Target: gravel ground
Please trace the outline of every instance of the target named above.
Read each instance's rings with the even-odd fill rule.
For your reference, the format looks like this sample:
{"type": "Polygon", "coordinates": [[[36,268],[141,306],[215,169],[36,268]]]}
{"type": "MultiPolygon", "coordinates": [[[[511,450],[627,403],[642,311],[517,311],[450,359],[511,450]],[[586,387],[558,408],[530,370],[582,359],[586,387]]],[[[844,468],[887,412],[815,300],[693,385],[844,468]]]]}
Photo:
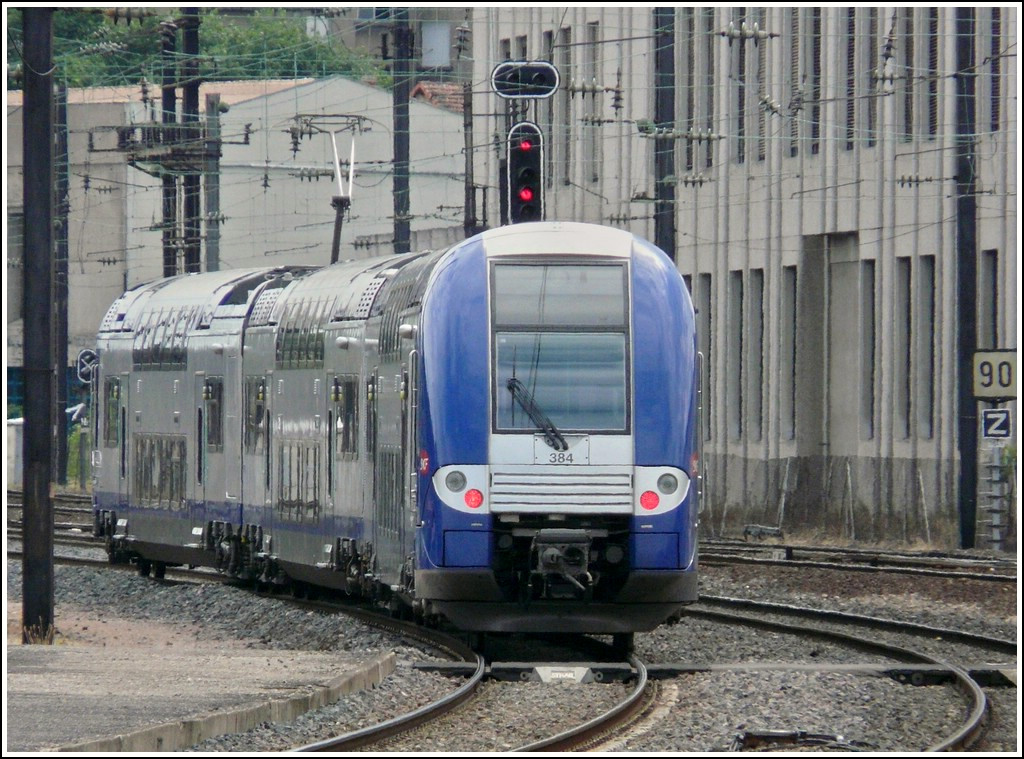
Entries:
{"type": "MultiPolygon", "coordinates": [[[[398,670],[379,688],[354,695],[289,725],[267,725],[240,736],[228,736],[196,746],[201,751],[276,751],[310,743],[404,713],[458,686],[449,679],[412,668],[425,654],[369,627],[330,615],[293,609],[278,599],[256,597],[243,590],[217,585],[163,585],[127,573],[56,567],[58,623],[63,609],[103,617],[105,633],[112,623],[186,626],[205,639],[258,648],[356,651],[397,650],[398,670]]],[[[660,716],[637,728],[633,736],[611,749],[630,751],[727,751],[738,732],[761,729],[802,730],[863,742],[872,750],[921,751],[963,718],[962,698],[948,686],[912,687],[879,678],[829,672],[702,673],[660,683],[663,699],[660,716]]],[[[994,583],[948,581],[860,573],[814,572],[741,566],[705,568],[702,577],[702,593],[831,608],[1017,638],[1017,587],[994,583]]],[[[535,740],[551,729],[594,716],[623,690],[621,684],[488,684],[481,699],[459,711],[451,721],[392,750],[500,751],[535,740]]],[[[637,654],[651,662],[859,662],[880,660],[835,645],[692,619],[637,636],[637,654]]],[[[1016,751],[1019,699],[1015,690],[988,689],[994,711],[988,736],[976,751],[1016,751]]],[[[8,602],[21,598],[20,563],[7,563],[8,602]]]]}

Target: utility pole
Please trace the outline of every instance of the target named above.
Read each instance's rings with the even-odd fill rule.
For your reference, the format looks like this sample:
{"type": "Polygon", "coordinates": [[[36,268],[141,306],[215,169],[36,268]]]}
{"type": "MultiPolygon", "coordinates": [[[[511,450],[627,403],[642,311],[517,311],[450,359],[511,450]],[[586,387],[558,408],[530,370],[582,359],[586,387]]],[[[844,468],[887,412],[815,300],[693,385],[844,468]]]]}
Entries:
{"type": "Polygon", "coordinates": [[[221,153],[220,94],[208,94],[206,98],[206,111],[207,123],[204,169],[205,183],[204,181],[206,217],[206,271],[219,271],[220,211],[219,161],[221,153]]]}
{"type": "MultiPolygon", "coordinates": [[[[175,59],[177,26],[172,22],[166,21],[160,24],[162,69],[162,94],[161,105],[162,111],[160,137],[161,145],[166,152],[177,139],[176,112],[176,76],[175,59]]],[[[163,276],[168,277],[177,275],[177,187],[176,176],[165,168],[161,174],[162,190],[162,228],[163,276]]]]}
{"type": "Polygon", "coordinates": [[[67,361],[68,333],[68,253],[69,175],[67,97],[67,86],[63,82],[57,89],[56,120],[56,196],[55,200],[56,222],[54,309],[56,324],[54,336],[56,377],[56,481],[63,486],[67,483],[68,451],[68,423],[66,411],[69,404],[67,361]]]}
{"type": "Polygon", "coordinates": [[[411,66],[413,51],[412,31],[408,22],[408,8],[397,8],[394,12],[394,43],[395,55],[393,69],[394,80],[393,97],[393,132],[394,170],[393,177],[394,199],[394,250],[396,254],[410,252],[409,147],[409,98],[411,86],[411,66]]]}
{"type": "Polygon", "coordinates": [[[51,498],[54,400],[54,356],[52,336],[54,162],[53,158],[52,23],[53,8],[23,8],[24,108],[22,112],[24,171],[24,369],[25,397],[24,403],[23,520],[23,596],[22,636],[25,643],[51,642],[54,628],[53,514],[51,498]]]}
{"type": "Polygon", "coordinates": [[[465,159],[464,224],[464,233],[466,238],[473,236],[479,231],[477,217],[474,178],[473,123],[472,86],[469,82],[463,86],[463,104],[464,154],[465,159]]]}
{"type": "MultiPolygon", "coordinates": [[[[655,29],[655,107],[654,120],[657,128],[664,129],[669,134],[674,130],[675,116],[675,88],[674,7],[656,7],[653,11],[653,21],[655,29]]],[[[654,220],[655,244],[675,261],[676,255],[675,205],[675,185],[670,182],[670,177],[674,174],[675,156],[675,141],[671,136],[655,137],[655,201],[654,220]]]]}
{"type": "MultiPolygon", "coordinates": [[[[182,102],[183,139],[187,146],[189,155],[200,155],[201,137],[198,123],[200,82],[198,61],[199,49],[199,20],[198,7],[183,8],[182,33],[184,55],[181,68],[183,97],[182,102]]],[[[201,269],[201,233],[200,184],[203,161],[199,160],[188,165],[183,181],[184,207],[184,273],[198,273],[201,269]]]]}
{"type": "Polygon", "coordinates": [[[959,488],[961,548],[973,548],[975,543],[977,495],[978,447],[978,422],[977,401],[973,394],[973,357],[977,348],[976,313],[977,266],[976,259],[975,132],[974,12],[971,7],[957,7],[955,11],[956,27],[956,115],[957,123],[956,146],[956,173],[957,201],[956,206],[957,288],[958,404],[959,408],[958,433],[960,461],[959,488]]]}

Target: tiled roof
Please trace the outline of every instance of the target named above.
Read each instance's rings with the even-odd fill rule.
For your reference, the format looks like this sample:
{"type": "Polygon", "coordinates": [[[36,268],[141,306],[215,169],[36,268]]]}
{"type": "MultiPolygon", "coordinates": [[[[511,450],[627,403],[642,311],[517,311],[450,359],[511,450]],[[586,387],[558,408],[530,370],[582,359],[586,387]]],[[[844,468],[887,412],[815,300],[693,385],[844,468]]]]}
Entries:
{"type": "Polygon", "coordinates": [[[462,114],[464,106],[464,95],[462,85],[458,84],[423,80],[417,83],[413,88],[410,94],[411,99],[419,98],[433,105],[462,114]]]}

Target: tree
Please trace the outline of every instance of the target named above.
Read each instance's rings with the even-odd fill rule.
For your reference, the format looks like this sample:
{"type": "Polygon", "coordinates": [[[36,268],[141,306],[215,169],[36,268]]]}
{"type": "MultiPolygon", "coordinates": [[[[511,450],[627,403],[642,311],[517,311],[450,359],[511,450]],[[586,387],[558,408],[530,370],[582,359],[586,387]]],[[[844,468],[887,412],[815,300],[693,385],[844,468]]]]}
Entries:
{"type": "MultiPolygon", "coordinates": [[[[276,9],[257,9],[248,14],[224,13],[215,8],[200,8],[201,77],[211,81],[248,79],[335,76],[372,77],[380,81],[387,80],[382,67],[371,58],[351,52],[341,46],[306,34],[304,20],[276,9]]],[[[73,87],[136,85],[143,77],[152,82],[160,81],[162,68],[159,28],[162,21],[180,18],[180,8],[139,9],[152,15],[125,23],[90,9],[63,9],[54,14],[54,61],[58,71],[58,79],[73,87]]],[[[8,54],[8,89],[18,89],[22,38],[20,10],[8,7],[7,12],[8,54]]]]}

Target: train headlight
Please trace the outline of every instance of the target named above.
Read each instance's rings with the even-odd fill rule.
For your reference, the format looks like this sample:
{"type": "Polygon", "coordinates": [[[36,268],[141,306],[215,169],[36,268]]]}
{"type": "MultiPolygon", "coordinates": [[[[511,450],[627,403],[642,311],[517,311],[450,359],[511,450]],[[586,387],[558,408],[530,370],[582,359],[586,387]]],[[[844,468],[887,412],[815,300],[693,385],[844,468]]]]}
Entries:
{"type": "Polygon", "coordinates": [[[445,484],[448,489],[453,492],[461,492],[466,486],[467,481],[465,475],[458,470],[449,472],[445,479],[445,484]]]}
{"type": "Polygon", "coordinates": [[[667,495],[675,492],[678,487],[678,480],[674,475],[666,473],[660,476],[657,482],[657,486],[661,493],[667,495]]]}

